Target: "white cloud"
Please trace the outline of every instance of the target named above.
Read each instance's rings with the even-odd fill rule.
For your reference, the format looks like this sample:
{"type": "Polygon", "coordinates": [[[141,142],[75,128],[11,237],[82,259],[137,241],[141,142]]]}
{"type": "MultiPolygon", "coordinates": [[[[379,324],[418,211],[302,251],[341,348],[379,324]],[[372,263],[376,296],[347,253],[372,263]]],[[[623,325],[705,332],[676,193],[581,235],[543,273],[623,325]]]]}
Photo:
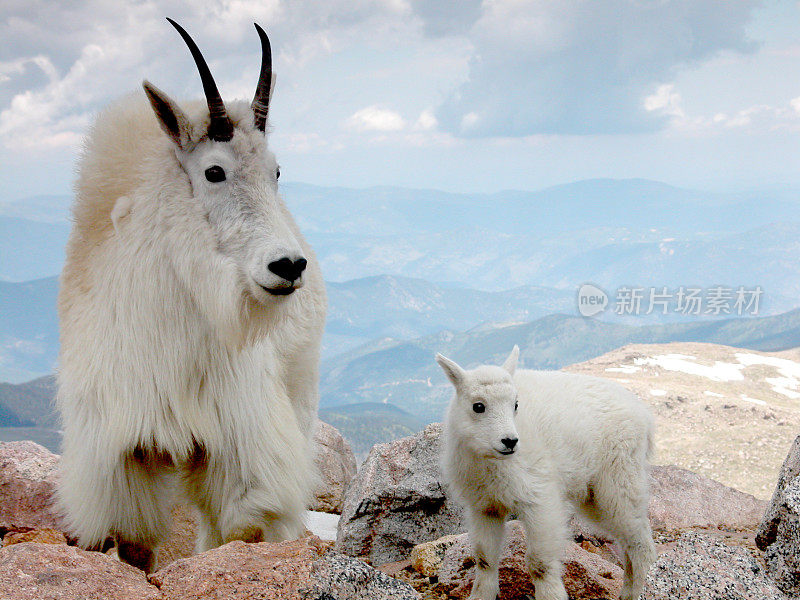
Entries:
{"type": "Polygon", "coordinates": [[[377,106],[370,106],[361,109],[348,118],[345,124],[347,127],[359,131],[367,131],[390,132],[402,130],[405,126],[405,122],[401,115],[395,111],[377,106]]]}
{"type": "Polygon", "coordinates": [[[436,117],[431,109],[425,109],[419,116],[413,127],[414,131],[429,131],[436,128],[438,124],[436,117]]]}
{"type": "Polygon", "coordinates": [[[675,117],[684,117],[684,112],[681,106],[681,98],[680,94],[676,92],[673,84],[664,84],[659,86],[654,94],[646,97],[644,101],[644,106],[646,110],[651,112],[657,111],[663,114],[675,117]]]}
{"type": "Polygon", "coordinates": [[[756,0],[733,0],[723,3],[712,0],[641,2],[630,0],[543,2],[536,0],[488,0],[482,4],[480,16],[461,31],[474,45],[468,78],[460,87],[451,91],[435,113],[442,129],[467,137],[523,137],[536,134],[610,134],[661,130],[679,111],[678,98],[667,96],[650,101],[662,104],[648,111],[641,101],[656,84],[672,78],[677,70],[703,62],[723,51],[749,52],[757,47],[748,37],[746,29],[756,0]],[[481,118],[472,124],[469,114],[477,114],[481,118]]]}

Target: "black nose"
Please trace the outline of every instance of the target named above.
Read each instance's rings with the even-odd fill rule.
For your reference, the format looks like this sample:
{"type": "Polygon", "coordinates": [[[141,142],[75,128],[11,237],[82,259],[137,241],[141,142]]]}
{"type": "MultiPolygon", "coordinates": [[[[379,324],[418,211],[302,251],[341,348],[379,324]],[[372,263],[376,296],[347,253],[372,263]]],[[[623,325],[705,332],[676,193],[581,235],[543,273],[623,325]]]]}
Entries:
{"type": "Polygon", "coordinates": [[[509,450],[513,450],[516,445],[518,441],[518,438],[505,438],[501,440],[502,442],[509,450]]]}
{"type": "Polygon", "coordinates": [[[294,261],[287,257],[284,257],[276,261],[270,262],[268,265],[269,270],[280,277],[292,282],[300,277],[307,265],[307,260],[304,258],[300,258],[294,261]]]}

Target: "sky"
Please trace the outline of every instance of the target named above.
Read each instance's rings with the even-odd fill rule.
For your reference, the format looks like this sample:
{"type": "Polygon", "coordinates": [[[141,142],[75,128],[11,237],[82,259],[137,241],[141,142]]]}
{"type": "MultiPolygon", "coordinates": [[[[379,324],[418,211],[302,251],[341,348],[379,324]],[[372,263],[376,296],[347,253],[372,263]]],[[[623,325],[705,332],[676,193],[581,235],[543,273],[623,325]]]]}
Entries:
{"type": "Polygon", "coordinates": [[[682,187],[721,191],[800,187],[800,3],[795,1],[703,0],[462,0],[458,2],[418,0],[197,0],[81,1],[3,0],[0,17],[0,201],[41,194],[69,194],[82,139],[98,110],[121,95],[135,94],[144,99],[141,83],[145,78],[178,100],[202,96],[200,81],[186,46],[163,17],[173,17],[189,31],[205,54],[224,99],[252,98],[260,64],[260,45],[252,22],[262,24],[272,40],[277,83],[271,108],[269,142],[281,166],[282,179],[329,186],[360,187],[387,185],[466,192],[489,192],[507,189],[529,190],[594,177],[654,179],[682,187]]]}

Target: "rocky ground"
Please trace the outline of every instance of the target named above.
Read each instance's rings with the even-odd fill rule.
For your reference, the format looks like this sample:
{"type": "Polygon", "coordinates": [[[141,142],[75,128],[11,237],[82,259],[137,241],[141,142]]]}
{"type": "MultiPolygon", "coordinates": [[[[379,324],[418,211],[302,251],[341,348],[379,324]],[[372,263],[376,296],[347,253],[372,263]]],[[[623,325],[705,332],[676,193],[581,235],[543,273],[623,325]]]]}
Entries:
{"type": "MultiPolygon", "coordinates": [[[[791,562],[793,536],[797,535],[793,519],[799,513],[792,505],[792,482],[800,486],[800,437],[795,443],[798,450],[786,460],[796,468],[784,466],[781,499],[769,503],[706,477],[675,466],[653,466],[649,514],[660,557],[652,569],[644,597],[648,600],[686,599],[699,600],[788,600],[793,576],[800,574],[800,566],[791,562]],[[770,532],[782,528],[783,534],[761,536],[772,544],[764,553],[756,544],[756,530],[761,527],[770,532]],[[767,515],[775,514],[780,526],[767,527],[762,522],[768,505],[767,515]]],[[[427,599],[466,598],[471,585],[473,567],[462,512],[448,497],[434,458],[438,454],[441,425],[433,424],[414,437],[374,447],[346,494],[335,549],[359,557],[409,584],[427,599]],[[422,543],[419,538],[432,538],[434,532],[442,537],[422,543]]],[[[621,584],[619,548],[611,540],[576,520],[572,523],[575,544],[568,549],[565,565],[565,583],[572,598],[617,598],[621,584]]],[[[524,534],[514,522],[508,524],[508,541],[501,567],[501,599],[506,600],[526,600],[533,595],[531,581],[523,567],[524,534]]]]}
{"type": "MultiPolygon", "coordinates": [[[[173,537],[159,555],[158,570],[149,575],[113,559],[113,553],[83,551],[71,544],[50,504],[59,457],[31,442],[0,443],[0,595],[2,599],[192,600],[196,599],[267,600],[438,600],[467,598],[472,585],[474,566],[461,508],[449,498],[438,466],[441,426],[434,423],[415,436],[374,447],[358,472],[353,475],[352,453],[334,428],[320,426],[317,432],[321,470],[327,483],[320,491],[314,506],[334,512],[342,508],[334,541],[326,541],[315,535],[276,544],[234,542],[192,557],[196,526],[190,510],[175,508],[173,537]]],[[[800,441],[797,437],[777,476],[770,503],[678,466],[653,466],[649,515],[660,555],[649,574],[643,600],[787,600],[800,596],[800,441]]],[[[571,599],[617,599],[623,581],[619,548],[603,534],[574,519],[572,525],[573,541],[566,550],[564,580],[571,599]]],[[[507,523],[507,541],[500,567],[501,600],[530,600],[536,591],[524,566],[525,533],[516,521],[507,523]]]]}
{"type": "Polygon", "coordinates": [[[674,464],[766,500],[772,494],[781,464],[800,426],[800,350],[766,353],[712,344],[696,343],[670,343],[649,345],[629,345],[586,362],[570,366],[564,370],[613,379],[634,392],[651,406],[657,418],[656,464],[674,464]]]}

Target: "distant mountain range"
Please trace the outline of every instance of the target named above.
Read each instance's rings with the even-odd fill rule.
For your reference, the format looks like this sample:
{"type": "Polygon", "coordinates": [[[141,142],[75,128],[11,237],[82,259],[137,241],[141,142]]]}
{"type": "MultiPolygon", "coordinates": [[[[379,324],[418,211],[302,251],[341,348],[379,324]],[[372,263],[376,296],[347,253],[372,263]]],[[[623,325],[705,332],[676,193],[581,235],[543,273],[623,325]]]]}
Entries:
{"type": "Polygon", "coordinates": [[[31,427],[56,428],[58,424],[58,417],[53,403],[56,390],[54,376],[46,376],[20,384],[0,383],[0,427],[31,427]]]}
{"type": "MultiPolygon", "coordinates": [[[[553,368],[588,359],[628,343],[704,341],[773,351],[800,345],[800,278],[800,195],[794,190],[747,194],[717,194],[686,190],[647,180],[597,180],[578,182],[534,192],[505,191],[494,194],[463,194],[396,188],[344,189],[289,183],[281,186],[288,205],[315,249],[329,284],[329,317],[324,341],[321,389],[323,410],[357,434],[360,446],[440,417],[450,392],[432,358],[440,350],[469,365],[502,358],[517,342],[527,366],[553,368]],[[760,307],[761,318],[707,321],[700,317],[658,316],[618,319],[609,310],[598,320],[575,317],[577,288],[590,281],[612,294],[620,286],[666,287],[761,286],[764,294],[760,307]],[[359,423],[352,405],[361,405],[364,421],[359,423]]],[[[47,196],[0,203],[0,381],[24,382],[53,372],[58,350],[55,298],[69,229],[67,196],[47,196]]],[[[52,397],[52,379],[23,389],[1,388],[42,411],[52,397]]],[[[0,424],[55,424],[5,403],[0,394],[0,424]]]]}
{"type": "Polygon", "coordinates": [[[321,420],[337,428],[350,443],[355,454],[359,461],[364,459],[374,444],[386,442],[411,435],[424,428],[426,421],[403,410],[391,404],[371,403],[359,403],[320,409],[319,416],[321,420]]]}
{"type": "Polygon", "coordinates": [[[516,343],[522,349],[521,362],[527,368],[556,369],[589,359],[624,345],[634,343],[706,342],[766,351],[776,351],[800,346],[800,309],[777,316],[749,319],[736,319],[640,326],[612,323],[565,315],[551,315],[525,324],[502,326],[483,326],[464,332],[443,332],[413,340],[380,340],[323,362],[321,374],[321,403],[323,407],[365,402],[391,403],[429,422],[441,419],[443,409],[453,391],[433,359],[436,352],[444,353],[467,367],[488,362],[500,363],[516,343]]]}
{"type": "MultiPolygon", "coordinates": [[[[317,251],[327,281],[344,281],[383,274],[421,279],[440,285],[454,283],[467,288],[499,291],[529,285],[571,290],[588,280],[613,289],[620,285],[762,285],[775,313],[795,307],[800,287],[800,193],[789,191],[740,194],[718,194],[681,189],[654,181],[593,179],[532,192],[506,191],[493,194],[456,194],[438,191],[383,187],[363,189],[328,188],[296,183],[283,184],[282,191],[299,224],[317,251]]],[[[24,281],[59,273],[69,226],[65,212],[70,198],[54,196],[0,204],[0,280],[24,281]]]]}
{"type": "MultiPolygon", "coordinates": [[[[528,286],[502,292],[485,292],[467,289],[441,287],[422,280],[391,276],[379,276],[328,285],[329,307],[324,356],[328,357],[379,338],[413,339],[445,329],[468,329],[478,323],[502,321],[525,322],[550,313],[554,310],[567,311],[575,304],[574,292],[528,286]]],[[[53,371],[58,352],[58,322],[56,308],[58,281],[56,276],[33,281],[18,283],[0,282],[0,381],[22,382],[53,371]]]]}
{"type": "Polygon", "coordinates": [[[20,382],[53,372],[57,358],[59,338],[56,300],[58,289],[58,280],[55,276],[21,283],[0,282],[0,381],[20,382]]]}

